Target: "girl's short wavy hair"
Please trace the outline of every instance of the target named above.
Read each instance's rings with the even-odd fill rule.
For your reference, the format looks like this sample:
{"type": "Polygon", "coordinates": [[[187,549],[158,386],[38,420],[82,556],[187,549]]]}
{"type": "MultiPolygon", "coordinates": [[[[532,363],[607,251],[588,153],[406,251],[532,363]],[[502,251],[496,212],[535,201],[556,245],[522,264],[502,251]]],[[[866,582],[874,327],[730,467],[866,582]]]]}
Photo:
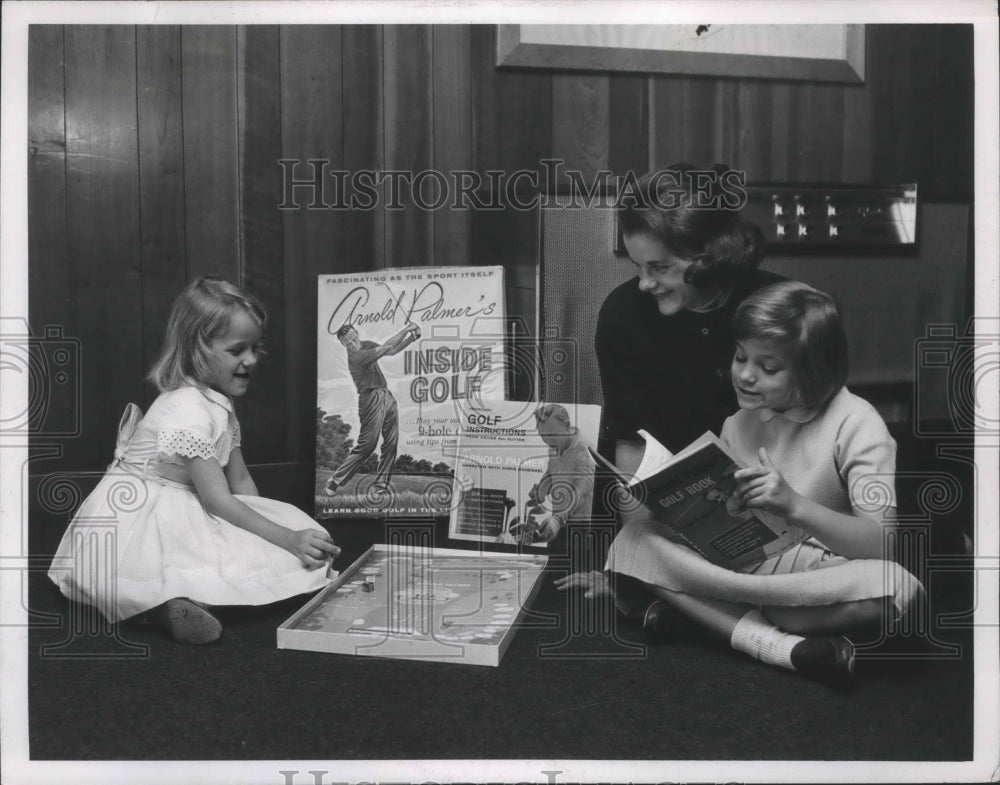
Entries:
{"type": "Polygon", "coordinates": [[[733,318],[734,338],[738,341],[748,339],[769,339],[777,342],[789,351],[793,377],[799,401],[805,406],[814,407],[824,404],[846,384],[848,373],[848,346],[837,304],[832,296],[800,282],[784,281],[763,287],[746,297],[737,308],[733,318]]]}
{"type": "Polygon", "coordinates": [[[729,288],[748,272],[758,265],[763,255],[764,237],[757,225],[741,220],[742,199],[739,187],[743,182],[730,176],[737,174],[720,164],[706,170],[684,162],[642,175],[632,192],[623,194],[618,209],[619,225],[624,236],[647,234],[663,242],[666,248],[677,257],[694,262],[685,273],[685,281],[699,288],[729,288]]]}
{"type": "Polygon", "coordinates": [[[162,393],[189,384],[206,385],[212,369],[208,357],[211,342],[226,330],[234,313],[240,309],[258,323],[262,329],[266,326],[267,314],[261,302],[233,284],[217,276],[207,275],[193,281],[182,291],[173,304],[168,320],[163,348],[147,377],[162,393]]]}

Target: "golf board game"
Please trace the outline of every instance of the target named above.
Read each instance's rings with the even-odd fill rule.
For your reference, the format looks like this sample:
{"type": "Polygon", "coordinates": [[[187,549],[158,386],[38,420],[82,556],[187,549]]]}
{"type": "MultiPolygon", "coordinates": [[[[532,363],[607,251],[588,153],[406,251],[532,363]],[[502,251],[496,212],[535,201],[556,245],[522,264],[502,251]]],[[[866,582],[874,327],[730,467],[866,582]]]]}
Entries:
{"type": "Polygon", "coordinates": [[[495,553],[407,546],[375,545],[277,629],[277,647],[362,656],[388,657],[497,666],[510,644],[526,609],[537,591],[547,560],[546,556],[495,553]]]}

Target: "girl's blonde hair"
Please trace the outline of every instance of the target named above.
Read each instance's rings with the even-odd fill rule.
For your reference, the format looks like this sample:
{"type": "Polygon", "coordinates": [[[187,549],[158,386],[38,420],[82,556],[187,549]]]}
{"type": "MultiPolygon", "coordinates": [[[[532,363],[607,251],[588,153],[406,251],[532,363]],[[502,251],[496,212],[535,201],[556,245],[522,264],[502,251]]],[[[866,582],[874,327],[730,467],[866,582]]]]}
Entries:
{"type": "Polygon", "coordinates": [[[757,339],[773,339],[790,351],[792,375],[801,404],[812,408],[825,403],[846,384],[848,373],[848,351],[846,337],[835,300],[830,295],[800,282],[786,281],[759,288],[742,301],[733,316],[734,340],[757,339]]]}
{"type": "Polygon", "coordinates": [[[175,300],[168,319],[164,343],[159,357],[146,377],[163,393],[191,383],[206,385],[211,371],[208,355],[211,342],[228,328],[232,315],[240,308],[264,328],[267,318],[266,311],[258,300],[230,282],[216,276],[208,275],[192,281],[175,300]]]}

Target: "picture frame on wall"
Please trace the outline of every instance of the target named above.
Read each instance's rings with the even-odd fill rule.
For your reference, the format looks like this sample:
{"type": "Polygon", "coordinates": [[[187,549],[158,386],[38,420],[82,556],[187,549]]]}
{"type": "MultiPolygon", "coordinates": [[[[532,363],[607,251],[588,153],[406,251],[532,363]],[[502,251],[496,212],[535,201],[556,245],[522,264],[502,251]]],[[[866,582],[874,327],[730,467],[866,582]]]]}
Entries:
{"type": "Polygon", "coordinates": [[[804,25],[761,25],[691,24],[687,25],[499,25],[497,29],[496,64],[498,68],[532,68],[655,73],[679,75],[831,82],[862,84],[865,80],[865,25],[808,24],[804,25]]]}

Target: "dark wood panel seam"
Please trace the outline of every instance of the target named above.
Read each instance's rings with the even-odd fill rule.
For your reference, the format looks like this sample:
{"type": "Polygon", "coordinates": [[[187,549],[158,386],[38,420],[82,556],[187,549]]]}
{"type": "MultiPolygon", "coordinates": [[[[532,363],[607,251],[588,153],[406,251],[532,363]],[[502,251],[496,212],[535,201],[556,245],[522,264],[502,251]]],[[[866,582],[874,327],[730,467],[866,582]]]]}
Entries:
{"type": "MultiPolygon", "coordinates": [[[[139,82],[139,53],[140,45],[138,25],[133,25],[133,36],[135,43],[133,51],[133,63],[135,74],[135,93],[133,97],[135,106],[136,166],[137,196],[137,225],[139,257],[138,261],[139,271],[138,292],[140,315],[145,312],[146,303],[143,283],[144,273],[144,264],[143,206],[142,193],[143,175],[141,137],[141,122],[139,100],[140,87],[139,82]]],[[[145,366],[147,339],[144,319],[140,318],[138,326],[141,356],[144,363],[142,369],[143,375],[147,370],[145,366]]]]}
{"type": "Polygon", "coordinates": [[[245,57],[246,41],[245,34],[246,26],[241,26],[237,31],[235,45],[235,63],[234,61],[236,92],[236,127],[235,131],[237,192],[236,215],[236,252],[238,285],[245,286],[246,277],[243,239],[244,231],[244,198],[243,143],[241,130],[246,110],[246,68],[245,57]]]}
{"type": "MultiPolygon", "coordinates": [[[[69,162],[68,147],[66,139],[68,127],[67,108],[66,55],[66,28],[64,24],[61,28],[62,72],[62,84],[63,98],[62,103],[63,125],[63,191],[62,195],[63,205],[63,218],[66,243],[66,268],[71,280],[74,276],[72,258],[69,254],[70,232],[69,197],[69,162]]],[[[79,328],[79,312],[78,307],[73,315],[79,328]]],[[[82,400],[77,404],[82,411],[83,404],[82,400]]],[[[71,285],[69,290],[74,292],[75,288],[71,285]]],[[[80,358],[82,368],[83,358],[80,358]]]]}
{"type": "MultiPolygon", "coordinates": [[[[429,66],[428,71],[428,99],[430,132],[428,142],[429,161],[430,169],[436,169],[438,162],[435,155],[436,149],[435,144],[436,140],[435,85],[435,38],[432,26],[427,35],[428,43],[429,66]]],[[[436,222],[431,215],[428,221],[428,229],[427,244],[428,260],[434,265],[438,264],[435,239],[436,233],[436,222]]]]}
{"type": "Polygon", "coordinates": [[[188,210],[187,203],[187,184],[186,180],[187,170],[186,152],[187,148],[185,139],[187,126],[185,119],[184,80],[183,76],[184,64],[184,27],[182,24],[178,38],[178,56],[181,69],[181,78],[179,79],[180,101],[179,105],[181,134],[180,146],[182,186],[181,190],[184,230],[183,246],[184,250],[184,279],[189,281],[191,277],[190,258],[190,250],[188,238],[187,223],[188,210]]]}

